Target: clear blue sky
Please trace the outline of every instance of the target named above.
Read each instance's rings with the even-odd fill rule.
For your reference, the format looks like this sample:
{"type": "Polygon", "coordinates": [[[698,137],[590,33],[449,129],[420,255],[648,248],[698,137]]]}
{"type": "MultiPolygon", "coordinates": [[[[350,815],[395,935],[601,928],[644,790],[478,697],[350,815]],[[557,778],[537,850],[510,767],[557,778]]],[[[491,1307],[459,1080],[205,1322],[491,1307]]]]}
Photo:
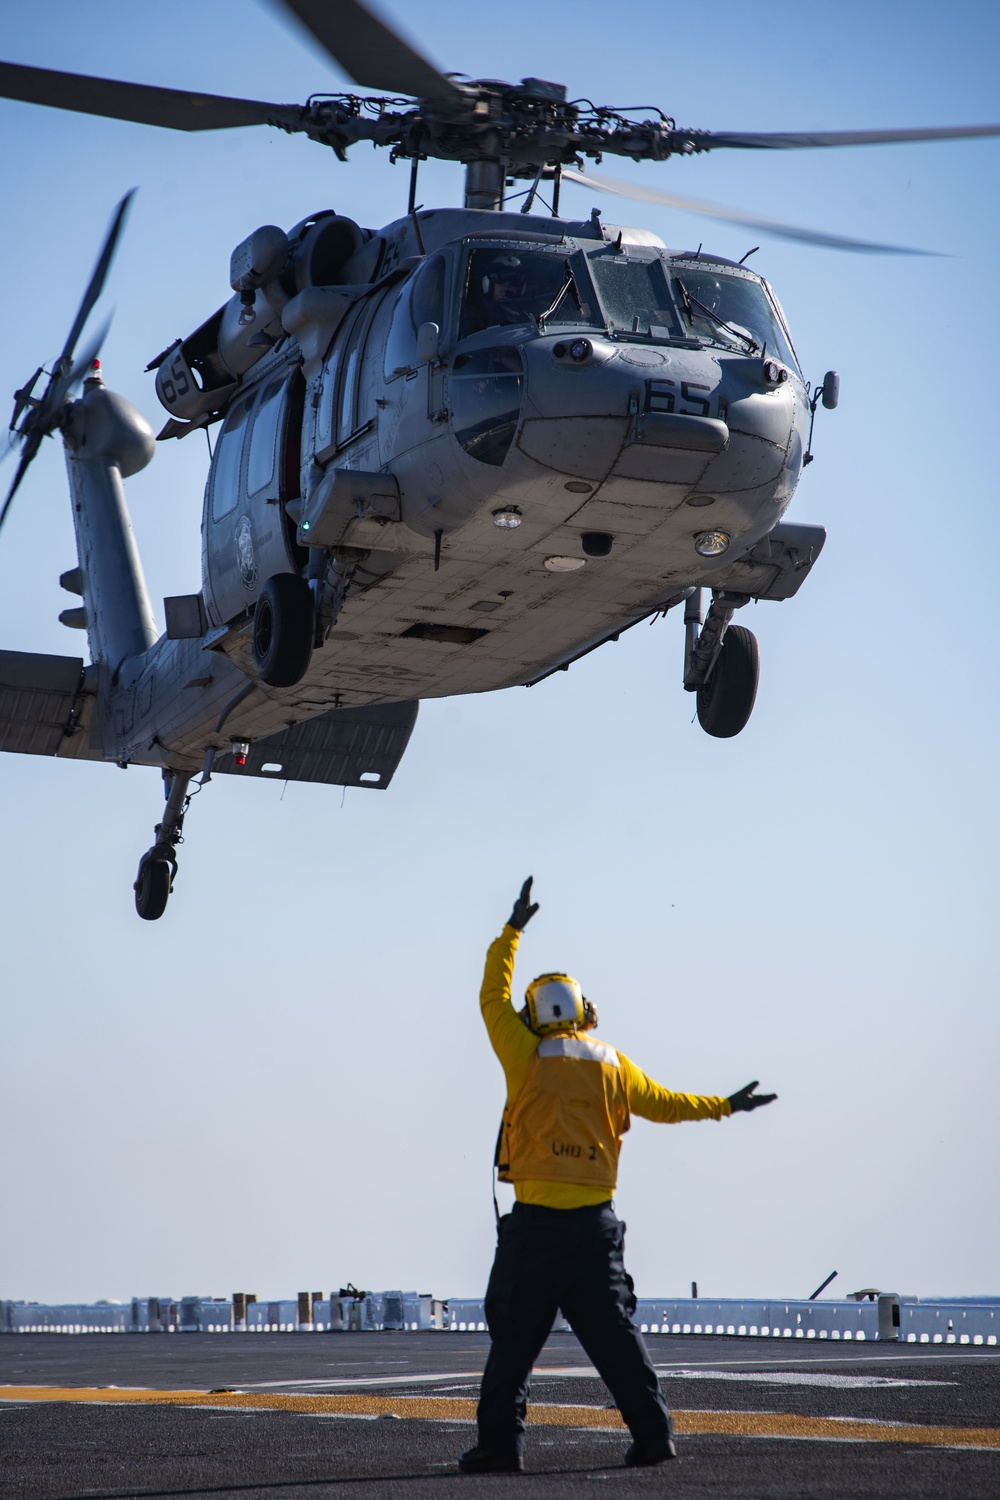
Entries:
{"type": "MultiPolygon", "coordinates": [[[[271,1296],[346,1282],[474,1295],[484,1287],[494,1239],[488,1180],[503,1084],[477,1015],[482,956],[529,871],[543,908],[524,939],[518,979],[565,965],[601,1008],[601,1033],[670,1087],[726,1094],[754,1076],[781,1095],[773,1109],[716,1126],[635,1127],[625,1146],[618,1202],[640,1293],[806,1295],[836,1266],[842,1292],[866,1284],[917,1292],[996,1292],[997,837],[996,380],[1000,140],[817,153],[725,153],[659,167],[614,164],[615,174],[844,234],[938,249],[947,259],[852,257],[765,240],[754,262],[782,299],[808,376],[841,370],[842,407],[819,415],[816,452],[789,515],[830,528],[825,553],[797,601],[752,607],[764,665],[755,717],[736,741],[708,740],[681,689],[681,621],[644,625],[538,688],[429,704],[388,793],[217,780],[191,807],[176,894],[160,924],[136,919],[129,887],[162,805],[157,773],[5,756],[0,764],[0,1123],[6,1215],[0,1243],[0,1296],[53,1299],[252,1290],[271,1296]]],[[[118,309],[104,352],[106,378],[160,425],[147,360],[227,298],[229,252],[252,228],[332,206],[376,227],[405,209],[406,169],[361,146],[346,167],[319,147],[266,130],[190,136],[3,103],[3,366],[10,390],[60,348],[116,199],[140,186],[108,298],[118,309]]],[[[513,0],[495,8],[417,0],[394,9],[439,65],[479,76],[546,76],[611,105],[659,103],[686,126],[766,130],[990,122],[1000,119],[1000,10],[983,0],[775,8],[513,0]]],[[[13,61],[280,101],[347,84],[278,11],[246,0],[51,2],[5,9],[0,54],[13,61]]],[[[71,655],[84,641],[59,625],[59,573],[75,562],[64,469],[54,441],[37,460],[0,541],[0,645],[71,655]]],[[[127,488],[153,599],[198,588],[203,441],[166,446],[127,488]]],[[[604,215],[739,258],[755,241],[745,231],[609,198],[604,215]]],[[[425,203],[458,202],[460,170],[431,164],[421,176],[425,203]]],[[[569,187],[564,205],[585,216],[600,195],[569,187]]]]}

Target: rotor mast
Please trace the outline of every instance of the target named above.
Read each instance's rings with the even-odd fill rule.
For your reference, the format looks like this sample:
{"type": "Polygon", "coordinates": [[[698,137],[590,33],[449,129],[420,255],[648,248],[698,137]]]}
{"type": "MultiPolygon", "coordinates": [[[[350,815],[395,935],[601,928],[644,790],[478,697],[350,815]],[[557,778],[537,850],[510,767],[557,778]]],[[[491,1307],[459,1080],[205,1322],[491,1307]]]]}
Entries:
{"type": "Polygon", "coordinates": [[[466,164],[464,206],[468,209],[498,211],[502,208],[507,168],[506,161],[499,159],[477,159],[466,164]]]}

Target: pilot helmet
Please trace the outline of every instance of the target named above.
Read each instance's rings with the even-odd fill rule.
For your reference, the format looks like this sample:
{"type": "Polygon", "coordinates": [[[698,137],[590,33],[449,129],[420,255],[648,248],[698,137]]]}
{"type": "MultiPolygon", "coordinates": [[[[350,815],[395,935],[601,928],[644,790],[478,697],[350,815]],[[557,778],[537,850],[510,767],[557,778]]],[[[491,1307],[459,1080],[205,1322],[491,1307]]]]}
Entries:
{"type": "Polygon", "coordinates": [[[482,279],[482,293],[488,296],[497,282],[504,282],[520,286],[522,279],[521,262],[519,257],[512,255],[497,256],[489,265],[482,279]]]}
{"type": "Polygon", "coordinates": [[[530,983],[526,992],[526,1002],[528,1025],[531,1030],[540,1036],[584,1026],[586,1022],[585,1002],[578,981],[563,973],[550,973],[539,976],[530,983]]]}
{"type": "Polygon", "coordinates": [[[697,298],[710,312],[719,315],[725,299],[725,289],[719,277],[705,277],[700,280],[697,298]]]}

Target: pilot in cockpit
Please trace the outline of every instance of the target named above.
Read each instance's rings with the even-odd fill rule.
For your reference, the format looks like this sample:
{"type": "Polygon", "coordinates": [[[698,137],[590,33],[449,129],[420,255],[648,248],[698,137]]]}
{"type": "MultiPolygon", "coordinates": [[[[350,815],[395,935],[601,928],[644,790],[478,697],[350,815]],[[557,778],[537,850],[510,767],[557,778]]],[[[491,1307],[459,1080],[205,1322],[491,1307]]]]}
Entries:
{"type": "Polygon", "coordinates": [[[526,286],[525,268],[518,257],[511,255],[497,257],[488,267],[481,279],[483,327],[487,327],[517,323],[526,320],[524,301],[526,286]]]}
{"type": "Polygon", "coordinates": [[[558,286],[562,263],[543,264],[543,257],[475,252],[470,272],[463,334],[491,327],[531,323],[548,307],[558,286]]]}
{"type": "Polygon", "coordinates": [[[751,284],[708,274],[685,271],[683,275],[684,286],[693,303],[695,320],[708,321],[712,329],[734,335],[737,340],[749,342],[756,349],[761,341],[756,339],[746,323],[749,307],[746,303],[751,284]]]}

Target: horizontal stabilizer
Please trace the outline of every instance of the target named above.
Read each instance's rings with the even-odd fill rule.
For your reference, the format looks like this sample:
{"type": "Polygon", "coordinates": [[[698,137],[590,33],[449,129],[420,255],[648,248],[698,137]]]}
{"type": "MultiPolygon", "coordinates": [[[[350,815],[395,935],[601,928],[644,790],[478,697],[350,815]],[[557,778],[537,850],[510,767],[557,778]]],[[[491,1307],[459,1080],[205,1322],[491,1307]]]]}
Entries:
{"type": "Polygon", "coordinates": [[[213,768],[214,772],[288,780],[383,789],[388,786],[406,748],[417,716],[419,702],[405,702],[335,710],[252,743],[245,766],[237,766],[233,757],[221,754],[213,768]]]}
{"type": "Polygon", "coordinates": [[[41,755],[51,755],[100,760],[100,752],[90,749],[89,721],[94,702],[93,689],[88,680],[90,673],[82,659],[52,655],[6,651],[0,651],[0,751],[41,755]]]}

